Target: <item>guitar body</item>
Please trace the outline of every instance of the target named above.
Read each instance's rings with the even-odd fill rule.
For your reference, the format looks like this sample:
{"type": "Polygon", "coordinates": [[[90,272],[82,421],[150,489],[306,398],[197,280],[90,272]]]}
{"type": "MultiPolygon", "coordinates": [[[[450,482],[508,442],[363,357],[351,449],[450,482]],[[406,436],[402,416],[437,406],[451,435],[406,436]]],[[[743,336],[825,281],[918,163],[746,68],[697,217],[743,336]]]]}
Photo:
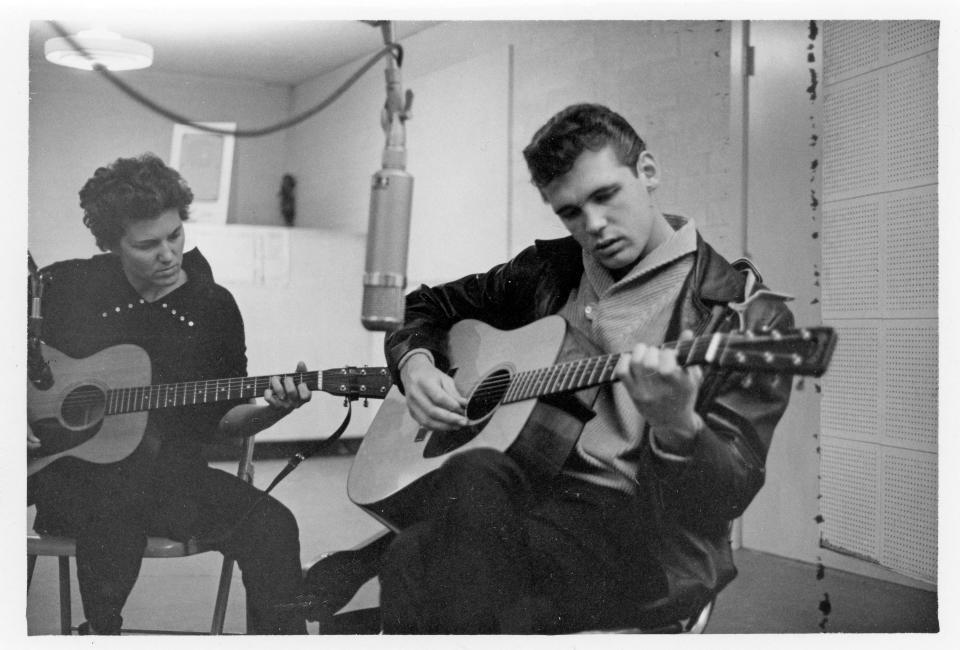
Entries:
{"type": "Polygon", "coordinates": [[[106,464],[121,461],[137,449],[143,439],[150,410],[190,406],[224,401],[249,400],[263,396],[273,377],[289,378],[298,385],[355,400],[361,398],[383,399],[391,385],[388,368],[347,366],[323,371],[298,371],[292,374],[280,373],[255,377],[244,376],[151,385],[151,363],[145,351],[136,345],[122,343],[82,359],[73,358],[43,344],[40,352],[52,371],[53,385],[43,390],[28,380],[27,390],[28,425],[41,442],[39,449],[28,451],[28,476],[61,458],[68,456],[93,463],[106,464]]]}
{"type": "MultiPolygon", "coordinates": [[[[562,467],[576,443],[585,422],[595,415],[591,408],[601,385],[617,381],[616,367],[624,352],[602,354],[560,316],[549,316],[517,329],[505,332],[475,320],[459,321],[450,331],[448,344],[452,375],[459,392],[468,400],[466,410],[469,426],[450,432],[431,431],[420,426],[409,413],[404,398],[396,387],[390,390],[364,438],[348,475],[348,498],[390,527],[396,530],[416,521],[417,501],[425,498],[429,476],[452,455],[477,448],[491,448],[509,453],[524,466],[534,480],[555,475],[562,467]]],[[[682,366],[698,365],[749,372],[820,377],[827,369],[838,337],[831,327],[818,327],[775,331],[710,333],[671,344],[682,366]]]]}
{"type": "MultiPolygon", "coordinates": [[[[437,469],[452,455],[472,449],[483,447],[509,452],[534,475],[549,476],[558,472],[575,444],[585,420],[592,416],[589,406],[596,393],[595,387],[574,395],[547,401],[530,399],[500,405],[484,416],[474,419],[468,408],[471,426],[452,432],[431,431],[420,426],[409,413],[404,396],[393,386],[365,435],[349,473],[347,488],[349,499],[395,530],[407,525],[405,499],[415,498],[424,478],[437,469]]],[[[542,368],[565,358],[583,356],[582,344],[568,335],[566,321],[558,316],[551,316],[515,330],[502,331],[476,320],[459,321],[449,332],[450,372],[460,393],[469,399],[484,379],[542,368]]]]}
{"type": "Polygon", "coordinates": [[[131,454],[140,445],[147,423],[147,412],[139,412],[105,415],[105,396],[109,389],[149,384],[151,377],[151,363],[143,348],[129,344],[113,346],[79,361],[48,346],[43,346],[43,357],[49,364],[55,382],[48,390],[39,390],[31,382],[27,382],[27,424],[42,442],[38,452],[28,452],[28,477],[65,455],[96,463],[110,463],[119,461],[131,454]]]}

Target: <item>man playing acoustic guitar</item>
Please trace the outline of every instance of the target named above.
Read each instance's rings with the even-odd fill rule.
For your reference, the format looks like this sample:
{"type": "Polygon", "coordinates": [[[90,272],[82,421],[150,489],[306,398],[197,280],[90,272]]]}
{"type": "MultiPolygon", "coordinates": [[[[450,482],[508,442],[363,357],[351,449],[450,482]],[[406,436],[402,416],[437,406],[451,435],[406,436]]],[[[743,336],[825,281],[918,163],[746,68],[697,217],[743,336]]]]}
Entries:
{"type": "Polygon", "coordinates": [[[465,399],[448,370],[446,332],[462,319],[477,319],[501,330],[513,330],[555,313],[563,317],[572,331],[604,353],[624,352],[614,373],[619,382],[602,385],[592,404],[554,403],[553,413],[586,420],[571,453],[554,477],[537,476],[511,453],[480,447],[453,454],[419,485],[418,497],[402,505],[404,524],[380,561],[382,626],[387,633],[548,633],[670,623],[698,611],[736,575],[728,538],[730,521],[742,513],[764,482],[764,463],[774,429],[787,404],[792,382],[779,374],[687,368],[674,350],[658,347],[665,342],[739,327],[739,316],[729,305],[745,303],[745,329],[792,328],[792,316],[777,293],[745,289],[745,273],[733,267],[702,240],[691,221],[661,213],[654,198],[661,170],[642,140],[622,117],[601,105],[573,105],[557,114],[537,132],[524,152],[536,188],[573,236],[561,240],[539,241],[502,266],[440,286],[415,290],[407,297],[405,324],[385,340],[387,359],[414,419],[429,432],[458,431],[467,424],[465,399]],[[584,418],[584,406],[596,414],[584,418]]]}
{"type": "MultiPolygon", "coordinates": [[[[122,624],[121,611],[138,575],[147,535],[161,535],[184,541],[192,537],[207,538],[211,547],[237,559],[247,593],[249,634],[306,633],[303,617],[273,607],[297,594],[301,579],[299,532],[294,516],[285,506],[233,475],[207,466],[199,445],[218,436],[248,436],[264,430],[310,399],[310,390],[288,378],[271,377],[265,405],[227,400],[194,396],[195,405],[151,412],[145,430],[120,432],[144,438],[124,460],[102,464],[66,456],[29,476],[29,495],[37,505],[36,531],[75,536],[78,579],[86,620],[80,633],[117,634],[122,624]],[[241,534],[228,535],[235,525],[241,534]]],[[[194,194],[177,172],[151,153],[135,158],[122,158],[96,171],[79,192],[83,218],[104,254],[89,259],[64,261],[43,269],[42,334],[44,344],[74,359],[85,359],[117,345],[134,344],[146,352],[154,384],[246,375],[246,351],[242,318],[230,292],[215,283],[207,260],[195,249],[184,253],[184,226],[194,194]]],[[[59,442],[45,438],[38,425],[27,434],[28,448],[36,455],[59,442]]],[[[84,409],[81,396],[66,408],[84,409]]],[[[115,371],[124,372],[127,364],[120,358],[115,371]]],[[[54,389],[59,378],[53,369],[54,389]]]]}

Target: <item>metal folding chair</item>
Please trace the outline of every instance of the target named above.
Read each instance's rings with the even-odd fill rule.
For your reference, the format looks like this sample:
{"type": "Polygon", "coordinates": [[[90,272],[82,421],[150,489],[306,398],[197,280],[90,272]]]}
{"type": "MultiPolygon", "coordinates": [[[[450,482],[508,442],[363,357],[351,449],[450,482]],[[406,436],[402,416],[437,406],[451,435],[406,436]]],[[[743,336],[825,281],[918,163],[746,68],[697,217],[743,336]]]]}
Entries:
{"type": "MultiPolygon", "coordinates": [[[[31,531],[27,536],[27,588],[29,589],[38,556],[57,556],[59,565],[60,633],[69,636],[76,629],[72,623],[70,558],[76,555],[75,539],[69,537],[41,535],[31,531]]],[[[176,558],[185,557],[209,551],[192,543],[185,543],[162,537],[149,537],[143,558],[176,558]]],[[[224,557],[219,581],[219,585],[209,634],[216,635],[223,634],[224,624],[234,565],[233,558],[224,557]]],[[[253,482],[253,453],[255,441],[252,437],[243,438],[237,476],[248,483],[253,482]]],[[[154,633],[173,634],[198,634],[190,631],[142,630],[124,629],[125,633],[144,634],[154,633]]]]}

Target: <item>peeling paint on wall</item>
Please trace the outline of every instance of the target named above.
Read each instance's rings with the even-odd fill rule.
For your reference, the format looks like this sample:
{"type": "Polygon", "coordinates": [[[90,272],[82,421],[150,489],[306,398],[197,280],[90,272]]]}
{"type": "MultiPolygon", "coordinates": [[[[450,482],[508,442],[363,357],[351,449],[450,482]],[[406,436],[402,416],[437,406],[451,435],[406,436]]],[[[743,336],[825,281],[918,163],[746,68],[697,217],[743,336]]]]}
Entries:
{"type": "MultiPolygon", "coordinates": [[[[819,30],[817,22],[810,20],[808,30],[808,39],[806,60],[809,65],[810,85],[806,88],[811,106],[814,110],[810,117],[811,136],[810,147],[814,149],[815,154],[810,163],[810,214],[814,227],[811,236],[813,240],[819,240],[820,233],[817,225],[820,203],[818,195],[820,171],[820,163],[816,148],[819,142],[818,128],[815,111],[819,81],[817,67],[816,49],[819,30]]],[[[818,627],[825,632],[832,607],[828,594],[824,593],[817,606],[821,616],[818,627]]],[[[815,262],[812,271],[815,294],[820,296],[820,270],[815,262]]],[[[816,580],[823,580],[827,571],[819,556],[817,557],[816,572],[816,580]]],[[[818,491],[816,523],[821,531],[824,520],[821,510],[821,496],[818,491]]],[[[817,441],[816,450],[817,457],[821,457],[821,448],[819,444],[819,435],[813,435],[817,441]]],[[[815,391],[819,394],[822,388],[819,383],[814,383],[815,391]]],[[[814,298],[810,304],[819,304],[819,298],[814,298]]]]}

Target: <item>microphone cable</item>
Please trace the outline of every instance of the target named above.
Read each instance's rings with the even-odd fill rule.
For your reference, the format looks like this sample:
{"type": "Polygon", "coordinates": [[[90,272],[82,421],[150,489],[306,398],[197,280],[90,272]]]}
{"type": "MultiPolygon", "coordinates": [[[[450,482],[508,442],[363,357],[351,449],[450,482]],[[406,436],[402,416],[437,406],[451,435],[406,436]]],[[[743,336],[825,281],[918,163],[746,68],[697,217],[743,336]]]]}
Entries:
{"type": "Polygon", "coordinates": [[[293,117],[265,127],[259,128],[228,130],[203,124],[165,107],[149,98],[120,79],[103,65],[95,62],[94,57],[88,52],[56,21],[47,21],[61,37],[65,39],[74,49],[92,63],[94,69],[125,94],[148,109],[175,122],[185,124],[193,128],[207,132],[238,137],[259,137],[275,133],[297,125],[325,109],[345,93],[361,77],[382,58],[388,54],[393,56],[399,67],[403,62],[403,47],[397,43],[388,43],[327,97],[314,106],[293,117]]]}

